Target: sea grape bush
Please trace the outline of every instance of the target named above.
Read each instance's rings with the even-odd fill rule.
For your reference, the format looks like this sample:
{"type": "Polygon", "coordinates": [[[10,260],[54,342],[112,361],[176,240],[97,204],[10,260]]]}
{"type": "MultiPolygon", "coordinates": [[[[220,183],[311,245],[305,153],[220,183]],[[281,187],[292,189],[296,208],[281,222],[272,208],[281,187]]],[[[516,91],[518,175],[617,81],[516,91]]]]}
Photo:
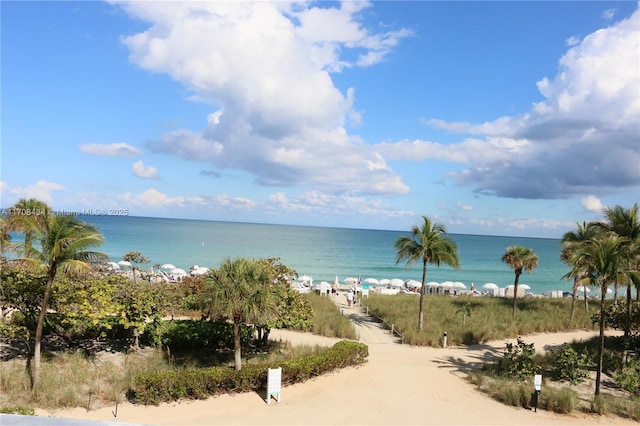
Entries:
{"type": "Polygon", "coordinates": [[[521,337],[517,337],[517,345],[511,343],[507,343],[502,362],[505,372],[516,379],[522,381],[529,380],[536,374],[538,374],[541,368],[535,362],[535,349],[533,343],[529,344],[525,343],[521,337]]]}
{"type": "Polygon", "coordinates": [[[553,352],[553,368],[554,377],[558,380],[568,381],[574,385],[584,381],[588,376],[588,367],[592,364],[592,360],[586,349],[579,352],[570,345],[563,344],[560,348],[553,352]]]}

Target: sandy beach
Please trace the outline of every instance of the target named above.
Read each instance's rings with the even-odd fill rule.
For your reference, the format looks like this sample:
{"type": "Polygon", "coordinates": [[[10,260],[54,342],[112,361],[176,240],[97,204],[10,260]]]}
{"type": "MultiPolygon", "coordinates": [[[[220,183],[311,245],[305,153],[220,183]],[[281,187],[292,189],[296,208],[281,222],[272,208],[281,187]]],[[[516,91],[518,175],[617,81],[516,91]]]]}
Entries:
{"type": "MultiPolygon", "coordinates": [[[[266,405],[263,393],[250,393],[218,396],[201,401],[187,401],[163,404],[159,406],[142,406],[125,403],[119,405],[117,418],[113,416],[114,407],[106,407],[88,412],[81,408],[54,412],[38,411],[37,415],[127,423],[154,425],[607,425],[624,425],[637,423],[623,418],[576,414],[569,416],[506,406],[491,399],[478,391],[464,379],[466,372],[477,367],[486,360],[502,354],[505,344],[504,340],[479,345],[442,348],[413,347],[399,344],[389,333],[356,309],[347,309],[345,297],[340,294],[335,301],[355,323],[361,341],[369,346],[369,360],[364,366],[346,369],[302,383],[283,388],[281,402],[266,405]]],[[[594,332],[579,331],[569,333],[547,334],[528,336],[526,341],[534,343],[537,350],[550,349],[565,342],[592,337],[594,332]]],[[[270,338],[287,340],[297,344],[316,345],[331,345],[339,340],[283,330],[273,330],[270,338]]]]}

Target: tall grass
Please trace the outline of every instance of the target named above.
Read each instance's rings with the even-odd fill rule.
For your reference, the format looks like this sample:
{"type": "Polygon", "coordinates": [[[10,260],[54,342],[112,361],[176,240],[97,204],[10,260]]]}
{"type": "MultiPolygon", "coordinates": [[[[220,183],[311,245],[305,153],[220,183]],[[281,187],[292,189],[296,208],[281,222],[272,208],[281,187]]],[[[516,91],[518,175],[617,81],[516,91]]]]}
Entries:
{"type": "Polygon", "coordinates": [[[351,322],[341,314],[336,305],[329,297],[323,296],[313,293],[304,294],[304,296],[312,306],[314,313],[312,332],[322,336],[351,339],[357,339],[357,334],[351,322]]]}
{"type": "MultiPolygon", "coordinates": [[[[519,299],[515,319],[512,314],[512,299],[504,298],[462,296],[455,297],[447,296],[426,296],[424,300],[424,326],[422,332],[418,332],[419,296],[401,294],[394,296],[374,295],[362,300],[363,305],[369,306],[370,311],[383,318],[405,336],[404,342],[412,345],[427,346],[441,346],[443,334],[446,330],[449,344],[469,344],[544,332],[556,332],[580,329],[596,330],[591,322],[590,315],[585,312],[583,305],[576,306],[576,311],[573,323],[569,324],[570,299],[527,298],[519,299]],[[465,303],[469,303],[471,315],[468,315],[464,326],[462,308],[465,303]]],[[[596,301],[592,301],[590,313],[597,312],[596,301]]]]}
{"type": "Polygon", "coordinates": [[[30,388],[30,379],[23,360],[16,360],[3,362],[0,378],[0,388],[3,406],[36,406],[46,408],[59,408],[83,406],[89,408],[95,408],[122,401],[126,392],[133,383],[133,379],[138,373],[168,368],[160,350],[151,350],[144,353],[133,353],[121,356],[119,360],[89,359],[80,352],[55,354],[43,360],[40,383],[32,392],[30,388]]]}

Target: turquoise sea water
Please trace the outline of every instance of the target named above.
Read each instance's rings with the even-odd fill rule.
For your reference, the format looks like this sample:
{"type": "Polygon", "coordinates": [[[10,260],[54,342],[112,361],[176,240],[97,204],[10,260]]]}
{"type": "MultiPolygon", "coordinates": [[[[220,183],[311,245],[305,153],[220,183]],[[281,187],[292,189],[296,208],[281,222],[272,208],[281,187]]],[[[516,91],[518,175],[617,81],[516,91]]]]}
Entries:
{"type": "MultiPolygon", "coordinates": [[[[333,282],[337,274],[341,282],[348,277],[375,278],[379,280],[384,278],[421,279],[421,264],[405,269],[405,263],[396,264],[393,243],[399,236],[408,236],[410,232],[257,224],[157,218],[110,216],[82,216],[83,220],[98,226],[107,239],[101,249],[114,261],[118,262],[127,251],[139,251],[152,261],[149,265],[170,263],[185,270],[195,264],[216,269],[225,258],[243,257],[258,258],[279,257],[281,262],[294,269],[301,275],[313,276],[314,282],[326,281],[333,282]]],[[[519,282],[531,285],[531,292],[538,293],[551,290],[571,291],[572,282],[560,279],[569,269],[559,260],[560,240],[511,237],[450,234],[458,245],[461,270],[454,270],[445,266],[438,268],[428,264],[427,281],[461,281],[468,286],[473,281],[478,289],[483,283],[493,282],[502,287],[514,283],[514,272],[500,259],[509,245],[521,245],[532,248],[539,257],[539,267],[531,274],[524,273],[519,282]]]]}

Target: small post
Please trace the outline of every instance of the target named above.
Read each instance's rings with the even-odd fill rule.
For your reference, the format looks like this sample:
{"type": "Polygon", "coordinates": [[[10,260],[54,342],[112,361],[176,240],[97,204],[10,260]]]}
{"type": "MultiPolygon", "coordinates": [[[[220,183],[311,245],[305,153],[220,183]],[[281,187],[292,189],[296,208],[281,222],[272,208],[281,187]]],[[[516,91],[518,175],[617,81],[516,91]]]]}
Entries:
{"type": "Polygon", "coordinates": [[[87,408],[87,412],[89,412],[90,411],[91,401],[92,392],[93,391],[89,390],[88,401],[87,408]]]}
{"type": "Polygon", "coordinates": [[[535,375],[534,378],[534,391],[533,398],[534,412],[537,412],[538,400],[540,393],[541,393],[542,375],[535,375]]]}
{"type": "Polygon", "coordinates": [[[393,337],[394,331],[394,324],[392,324],[391,327],[391,334],[393,337]]]}
{"type": "Polygon", "coordinates": [[[448,332],[444,331],[443,338],[443,348],[446,348],[447,346],[447,333],[448,332]]]}

